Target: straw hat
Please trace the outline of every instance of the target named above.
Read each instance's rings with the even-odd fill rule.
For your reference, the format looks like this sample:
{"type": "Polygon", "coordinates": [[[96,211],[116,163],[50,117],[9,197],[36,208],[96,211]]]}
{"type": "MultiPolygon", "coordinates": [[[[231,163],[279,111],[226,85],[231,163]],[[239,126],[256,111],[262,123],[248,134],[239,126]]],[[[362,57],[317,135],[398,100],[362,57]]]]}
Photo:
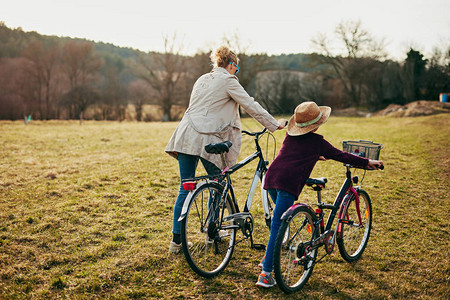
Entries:
{"type": "Polygon", "coordinates": [[[304,102],[297,106],[294,112],[294,114],[290,119],[287,126],[287,133],[292,136],[296,136],[305,134],[312,131],[317,128],[321,125],[326,122],[329,117],[331,112],[331,108],[327,106],[318,106],[315,102],[309,101],[308,102],[304,102]]]}

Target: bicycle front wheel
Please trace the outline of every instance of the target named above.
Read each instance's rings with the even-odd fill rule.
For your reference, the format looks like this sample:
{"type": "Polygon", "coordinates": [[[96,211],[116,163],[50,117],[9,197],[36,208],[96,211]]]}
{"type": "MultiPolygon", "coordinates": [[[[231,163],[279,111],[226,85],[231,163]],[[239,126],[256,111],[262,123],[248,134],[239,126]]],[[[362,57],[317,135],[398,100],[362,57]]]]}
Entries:
{"type": "Polygon", "coordinates": [[[317,249],[312,249],[311,244],[312,240],[316,237],[315,225],[316,221],[316,216],[309,208],[302,206],[298,206],[294,211],[290,217],[283,221],[278,233],[275,245],[274,254],[274,272],[278,287],[286,293],[291,293],[300,290],[307,282],[312,273],[317,255],[317,249]]]}
{"type": "Polygon", "coordinates": [[[227,216],[235,213],[235,208],[228,194],[224,202],[222,198],[223,187],[219,184],[214,182],[208,182],[195,190],[188,207],[187,214],[181,223],[181,234],[183,250],[188,263],[193,270],[198,274],[204,277],[212,277],[220,273],[228,264],[232,256],[236,240],[236,230],[233,226],[232,221],[227,222],[222,219],[227,216]]]}
{"type": "Polygon", "coordinates": [[[340,234],[338,235],[337,242],[341,256],[348,262],[352,262],[358,260],[361,256],[367,245],[370,235],[372,220],[372,210],[371,201],[368,194],[363,190],[358,190],[359,200],[358,202],[353,194],[349,193],[340,213],[340,234]]]}

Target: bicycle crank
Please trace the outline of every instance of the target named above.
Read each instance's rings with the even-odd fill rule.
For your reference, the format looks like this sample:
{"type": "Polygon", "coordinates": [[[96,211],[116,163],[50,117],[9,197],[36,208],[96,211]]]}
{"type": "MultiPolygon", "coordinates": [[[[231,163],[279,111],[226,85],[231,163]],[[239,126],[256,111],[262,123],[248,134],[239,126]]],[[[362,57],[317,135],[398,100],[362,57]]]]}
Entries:
{"type": "Polygon", "coordinates": [[[251,214],[248,212],[241,212],[224,217],[223,221],[226,222],[232,221],[234,225],[238,225],[242,232],[245,238],[247,238],[251,237],[253,232],[254,226],[253,218],[251,214]]]}
{"type": "Polygon", "coordinates": [[[327,253],[328,254],[329,254],[333,251],[334,245],[334,231],[332,230],[328,230],[325,232],[316,239],[314,240],[312,244],[313,248],[317,248],[322,245],[325,245],[325,249],[327,253]]]}

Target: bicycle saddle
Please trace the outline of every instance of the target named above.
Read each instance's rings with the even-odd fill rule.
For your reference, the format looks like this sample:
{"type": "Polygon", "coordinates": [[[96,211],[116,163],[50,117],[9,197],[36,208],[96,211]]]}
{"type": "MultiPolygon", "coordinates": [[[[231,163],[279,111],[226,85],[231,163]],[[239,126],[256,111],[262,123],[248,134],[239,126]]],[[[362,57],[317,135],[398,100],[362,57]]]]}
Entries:
{"type": "Polygon", "coordinates": [[[209,144],[205,146],[205,149],[207,153],[216,154],[221,154],[229,151],[229,149],[232,145],[233,144],[229,141],[225,141],[225,142],[213,144],[209,144]]]}
{"type": "Polygon", "coordinates": [[[307,186],[318,185],[323,187],[324,189],[325,187],[326,182],[327,184],[327,179],[324,177],[320,177],[322,178],[309,178],[306,180],[306,184],[307,186]]]}

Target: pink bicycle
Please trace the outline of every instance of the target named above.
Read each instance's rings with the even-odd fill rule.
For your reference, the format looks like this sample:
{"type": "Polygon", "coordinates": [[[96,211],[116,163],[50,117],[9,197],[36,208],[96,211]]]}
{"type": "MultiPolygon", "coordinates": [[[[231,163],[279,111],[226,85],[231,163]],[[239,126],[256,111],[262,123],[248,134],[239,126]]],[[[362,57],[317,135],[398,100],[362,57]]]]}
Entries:
{"type": "MultiPolygon", "coordinates": [[[[333,251],[336,241],[342,257],[348,262],[354,262],[361,257],[367,245],[370,235],[372,220],[372,207],[370,198],[367,192],[357,185],[360,181],[358,176],[352,176],[351,171],[352,166],[346,165],[346,178],[333,204],[322,203],[321,192],[327,182],[327,178],[309,178],[305,184],[317,192],[317,207],[315,211],[309,204],[297,203],[290,207],[282,216],[283,221],[277,236],[274,252],[274,272],[278,286],[286,293],[290,293],[300,290],[307,282],[316,264],[333,251]],[[326,254],[317,260],[318,250],[321,246],[325,247],[326,254]],[[325,225],[325,217],[324,210],[331,210],[325,225]],[[337,219],[336,226],[332,229],[335,219],[337,219]]],[[[345,141],[343,150],[368,158],[378,160],[382,145],[366,141],[345,141]]]]}

